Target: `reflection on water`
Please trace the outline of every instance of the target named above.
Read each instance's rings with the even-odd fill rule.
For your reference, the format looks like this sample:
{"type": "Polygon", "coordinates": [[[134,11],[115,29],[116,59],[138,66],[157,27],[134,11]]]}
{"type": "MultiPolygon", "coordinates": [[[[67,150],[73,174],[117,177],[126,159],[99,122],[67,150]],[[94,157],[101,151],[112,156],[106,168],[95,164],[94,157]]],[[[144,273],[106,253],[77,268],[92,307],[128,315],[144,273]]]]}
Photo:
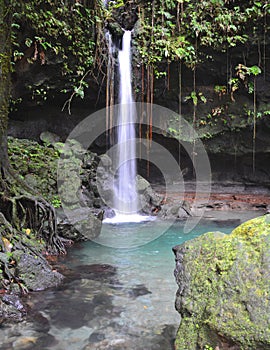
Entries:
{"type": "MultiPolygon", "coordinates": [[[[185,235],[183,229],[183,224],[175,223],[167,232],[148,243],[135,248],[123,249],[104,246],[94,242],[81,243],[72,248],[67,257],[61,259],[59,263],[66,276],[65,283],[57,289],[31,294],[29,298],[29,304],[33,310],[30,316],[31,320],[16,325],[0,327],[1,350],[16,349],[65,350],[145,349],[149,350],[156,349],[166,350],[173,349],[173,338],[180,321],[178,313],[174,309],[174,301],[177,288],[173,275],[174,265],[174,258],[171,247],[208,231],[217,231],[230,232],[232,228],[238,224],[239,214],[234,213],[234,217],[230,216],[229,221],[223,219],[202,221],[198,227],[185,235]]],[[[128,224],[107,226],[105,234],[124,241],[142,239],[143,233],[148,237],[154,233],[156,225],[164,225],[155,221],[136,224],[128,224]]],[[[242,220],[258,215],[258,213],[246,213],[242,220]]]]}

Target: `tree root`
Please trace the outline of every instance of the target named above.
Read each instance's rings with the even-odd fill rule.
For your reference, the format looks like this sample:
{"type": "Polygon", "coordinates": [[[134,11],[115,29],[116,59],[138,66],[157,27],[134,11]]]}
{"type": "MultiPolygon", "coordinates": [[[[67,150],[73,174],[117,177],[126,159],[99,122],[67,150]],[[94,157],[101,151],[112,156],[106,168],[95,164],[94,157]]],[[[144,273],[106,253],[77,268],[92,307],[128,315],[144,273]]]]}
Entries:
{"type": "Polygon", "coordinates": [[[62,240],[57,233],[56,216],[54,207],[43,198],[36,193],[33,188],[32,188],[16,174],[9,165],[1,168],[0,185],[0,211],[4,215],[6,222],[14,228],[19,231],[23,229],[29,229],[36,234],[37,239],[43,239],[46,243],[46,249],[48,254],[65,254],[66,250],[62,240]]]}
{"type": "Polygon", "coordinates": [[[28,229],[35,233],[37,239],[41,239],[45,240],[47,253],[52,254],[65,254],[66,250],[62,240],[57,233],[55,209],[47,202],[44,199],[31,196],[23,195],[11,198],[6,197],[0,193],[0,211],[2,214],[2,218],[0,218],[0,222],[4,223],[5,229],[9,228],[9,230],[15,229],[20,232],[24,229],[28,229]]]}
{"type": "Polygon", "coordinates": [[[45,259],[44,254],[51,255],[66,254],[65,241],[59,237],[57,233],[56,216],[55,210],[53,206],[40,196],[19,177],[9,165],[0,167],[0,281],[4,289],[9,290],[15,283],[23,295],[27,293],[27,288],[18,274],[16,268],[16,258],[13,257],[13,252],[18,251],[45,259]]]}

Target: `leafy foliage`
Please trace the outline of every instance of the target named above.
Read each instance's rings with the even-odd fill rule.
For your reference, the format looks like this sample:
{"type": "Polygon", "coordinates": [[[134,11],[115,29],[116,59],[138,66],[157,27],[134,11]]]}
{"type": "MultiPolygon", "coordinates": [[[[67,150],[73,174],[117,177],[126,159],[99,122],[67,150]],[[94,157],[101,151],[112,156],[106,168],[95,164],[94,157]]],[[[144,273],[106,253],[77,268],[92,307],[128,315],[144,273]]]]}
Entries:
{"type": "MultiPolygon", "coordinates": [[[[73,92],[77,96],[83,98],[84,94],[84,87],[88,86],[86,82],[80,84],[81,78],[86,76],[86,73],[95,68],[96,56],[98,48],[96,42],[98,29],[101,25],[102,9],[99,2],[87,1],[82,2],[78,1],[70,1],[70,2],[50,0],[45,2],[40,0],[28,0],[24,2],[13,0],[14,9],[12,30],[13,52],[13,58],[14,64],[19,61],[24,60],[28,63],[46,65],[53,61],[58,63],[61,71],[57,73],[64,80],[66,87],[61,91],[69,94],[73,92]]],[[[29,86],[29,90],[33,90],[33,98],[46,99],[47,86],[44,84],[36,90],[33,86],[29,86]]]]}
{"type": "Polygon", "coordinates": [[[206,58],[206,48],[222,51],[249,42],[254,42],[268,29],[261,25],[267,15],[269,17],[270,11],[269,2],[265,0],[261,1],[253,1],[249,0],[244,2],[231,0],[205,0],[201,1],[189,0],[179,0],[175,1],[169,0],[157,0],[153,1],[147,1],[147,5],[140,9],[141,32],[138,38],[138,48],[145,63],[158,67],[157,63],[163,60],[180,60],[185,63],[188,67],[192,67],[206,58]]]}

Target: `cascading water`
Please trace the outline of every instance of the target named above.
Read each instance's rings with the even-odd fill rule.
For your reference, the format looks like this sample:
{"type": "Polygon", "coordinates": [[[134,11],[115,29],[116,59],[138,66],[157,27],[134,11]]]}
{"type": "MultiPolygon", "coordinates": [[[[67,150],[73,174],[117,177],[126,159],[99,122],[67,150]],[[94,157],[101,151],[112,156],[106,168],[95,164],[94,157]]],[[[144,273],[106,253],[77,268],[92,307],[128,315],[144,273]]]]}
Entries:
{"type": "MultiPolygon", "coordinates": [[[[110,155],[114,161],[115,177],[113,187],[114,192],[113,201],[113,207],[116,215],[111,218],[106,218],[102,223],[123,223],[148,221],[153,219],[153,218],[139,214],[139,201],[136,187],[137,183],[136,178],[137,173],[136,160],[136,134],[135,130],[136,114],[135,102],[133,100],[131,78],[131,31],[125,31],[122,40],[122,48],[118,51],[119,73],[119,92],[118,117],[116,131],[117,133],[116,138],[117,144],[112,149],[110,155]]],[[[107,32],[107,39],[110,57],[109,61],[107,83],[107,89],[109,89],[110,100],[107,105],[106,118],[108,125],[110,124],[114,114],[110,107],[111,97],[114,93],[113,85],[111,80],[114,79],[114,69],[113,71],[115,48],[111,35],[107,32]]]]}
{"type": "Polygon", "coordinates": [[[122,40],[122,48],[119,52],[119,72],[120,76],[119,97],[119,111],[117,133],[118,152],[117,159],[117,175],[115,186],[115,191],[114,204],[117,214],[128,216],[136,214],[138,210],[138,198],[136,188],[136,175],[137,171],[136,166],[136,144],[135,125],[136,113],[132,95],[131,78],[131,31],[125,31],[122,40]]]}

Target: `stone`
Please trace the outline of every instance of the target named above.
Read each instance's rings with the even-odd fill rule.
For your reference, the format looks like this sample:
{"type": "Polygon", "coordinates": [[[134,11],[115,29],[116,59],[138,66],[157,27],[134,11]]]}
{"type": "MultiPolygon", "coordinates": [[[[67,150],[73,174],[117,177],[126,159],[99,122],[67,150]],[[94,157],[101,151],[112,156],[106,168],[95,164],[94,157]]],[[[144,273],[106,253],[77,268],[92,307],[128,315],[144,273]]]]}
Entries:
{"type": "Polygon", "coordinates": [[[159,216],[166,219],[174,219],[178,218],[178,214],[180,209],[181,209],[180,205],[171,204],[170,202],[170,204],[166,204],[162,206],[160,213],[159,211],[159,216]]]}
{"type": "Polygon", "coordinates": [[[101,166],[105,168],[107,168],[111,167],[112,163],[112,161],[110,157],[106,154],[104,154],[100,156],[100,162],[99,166],[101,166]]]}
{"type": "Polygon", "coordinates": [[[36,256],[16,251],[14,254],[14,258],[17,262],[17,272],[20,278],[27,288],[32,291],[38,291],[57,286],[63,281],[63,276],[59,273],[51,269],[47,261],[43,258],[36,256]]]}
{"type": "Polygon", "coordinates": [[[247,222],[239,226],[228,235],[217,232],[211,232],[194,239],[174,248],[176,259],[175,277],[179,287],[176,296],[176,308],[181,316],[181,323],[177,335],[175,345],[176,350],[187,349],[191,350],[204,349],[208,346],[214,349],[226,349],[265,350],[270,349],[270,305],[269,301],[270,279],[270,215],[266,215],[247,222]]]}
{"type": "Polygon", "coordinates": [[[146,196],[148,196],[150,201],[150,204],[155,207],[157,207],[161,206],[163,201],[163,197],[161,196],[157,193],[151,188],[148,188],[146,191],[146,196]]]}
{"type": "Polygon", "coordinates": [[[90,240],[95,238],[99,235],[101,230],[102,222],[97,216],[92,213],[89,213],[86,218],[79,221],[74,224],[75,228],[80,232],[84,239],[85,240],[90,240]]]}
{"type": "Polygon", "coordinates": [[[54,145],[56,143],[60,142],[61,139],[57,134],[47,131],[40,133],[40,140],[46,145],[54,145]]]}
{"type": "Polygon", "coordinates": [[[113,37],[120,38],[123,36],[124,32],[124,30],[123,30],[118,22],[110,20],[109,22],[108,20],[107,27],[108,29],[113,36],[113,37]]]}
{"type": "Polygon", "coordinates": [[[142,176],[138,175],[137,174],[136,181],[136,187],[137,191],[139,194],[143,194],[149,187],[151,187],[150,183],[145,179],[142,176]]]}
{"type": "Polygon", "coordinates": [[[21,336],[23,337],[19,337],[15,342],[14,340],[13,345],[14,349],[18,350],[29,349],[33,349],[33,347],[37,342],[38,338],[34,336],[21,336]]]}
{"type": "Polygon", "coordinates": [[[55,142],[53,145],[54,149],[58,151],[60,153],[63,151],[65,144],[61,142],[55,142]]]}
{"type": "Polygon", "coordinates": [[[89,342],[92,343],[96,343],[101,341],[105,339],[105,335],[102,333],[98,332],[94,332],[90,335],[89,340],[89,342]]]}
{"type": "Polygon", "coordinates": [[[147,289],[143,284],[139,284],[141,285],[137,285],[128,291],[128,295],[132,298],[134,299],[140,296],[147,295],[147,294],[151,294],[152,292],[147,289]]]}
{"type": "Polygon", "coordinates": [[[190,216],[184,208],[180,207],[177,213],[177,217],[183,219],[188,218],[190,216]]]}
{"type": "Polygon", "coordinates": [[[8,305],[10,305],[14,306],[17,310],[25,312],[26,311],[25,307],[20,299],[18,295],[14,294],[6,294],[2,297],[2,301],[8,305]]]}
{"type": "Polygon", "coordinates": [[[24,319],[25,315],[26,314],[25,309],[22,309],[18,310],[14,304],[10,303],[3,302],[1,296],[0,298],[0,324],[3,323],[7,320],[9,321],[20,322],[24,319]]]}
{"type": "Polygon", "coordinates": [[[83,208],[75,210],[68,212],[68,217],[61,212],[57,215],[60,215],[58,222],[58,228],[64,238],[70,239],[74,241],[81,241],[90,240],[96,238],[100,234],[101,230],[103,215],[103,210],[100,210],[95,213],[88,208],[83,208]]]}
{"type": "Polygon", "coordinates": [[[31,329],[32,329],[37,332],[44,333],[45,333],[49,332],[50,328],[50,323],[48,319],[40,313],[33,313],[35,314],[31,314],[31,318],[32,324],[31,329]]]}
{"type": "Polygon", "coordinates": [[[38,181],[35,175],[33,174],[27,174],[24,179],[29,186],[34,189],[38,187],[38,181]]]}

